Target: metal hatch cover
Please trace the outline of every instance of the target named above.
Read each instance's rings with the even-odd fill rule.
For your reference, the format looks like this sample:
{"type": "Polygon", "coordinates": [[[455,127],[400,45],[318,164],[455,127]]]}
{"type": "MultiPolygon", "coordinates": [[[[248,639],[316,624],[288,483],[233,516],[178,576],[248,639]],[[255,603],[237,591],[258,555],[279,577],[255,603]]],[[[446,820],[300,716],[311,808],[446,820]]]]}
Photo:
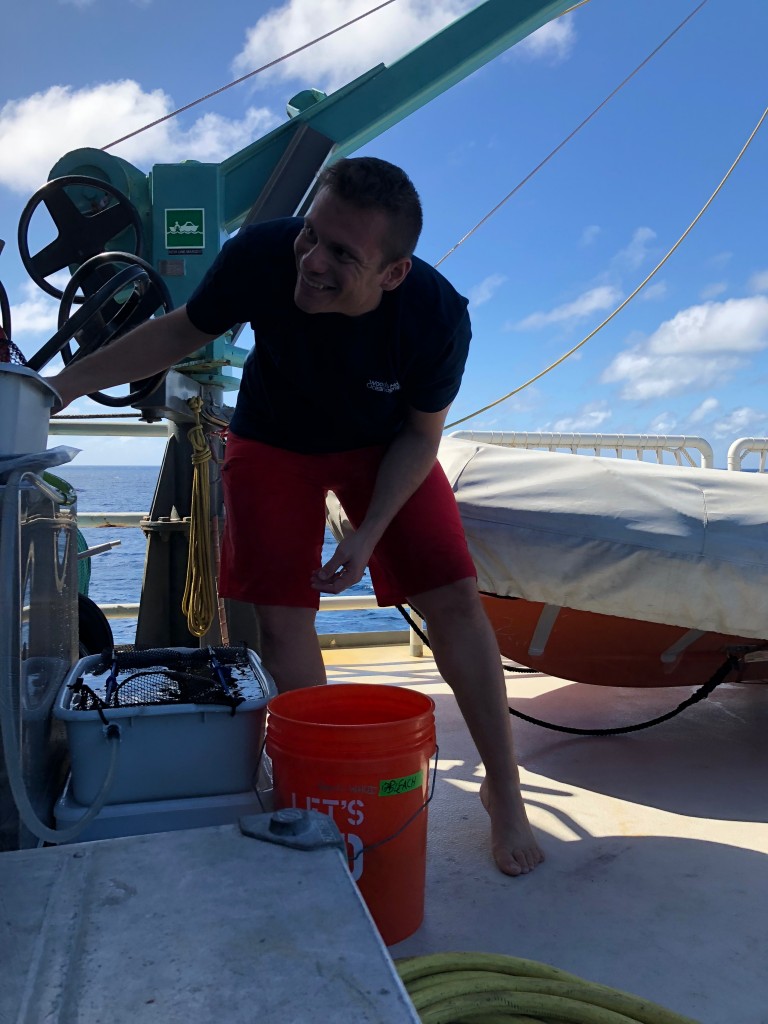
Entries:
{"type": "Polygon", "coordinates": [[[4,983],[0,991],[0,1020],[127,1024],[209,1024],[213,1020],[250,1024],[257,1018],[275,1024],[301,1024],[315,1020],[333,1020],[335,1024],[418,1024],[418,1018],[347,868],[345,854],[328,846],[309,853],[246,838],[235,824],[2,854],[3,912],[0,928],[4,983]]]}

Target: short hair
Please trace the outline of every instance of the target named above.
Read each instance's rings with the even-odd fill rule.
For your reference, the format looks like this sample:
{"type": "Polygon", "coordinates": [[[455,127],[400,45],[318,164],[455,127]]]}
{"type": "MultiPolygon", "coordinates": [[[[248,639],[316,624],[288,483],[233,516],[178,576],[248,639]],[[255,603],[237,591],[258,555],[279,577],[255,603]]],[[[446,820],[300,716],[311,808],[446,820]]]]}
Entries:
{"type": "Polygon", "coordinates": [[[421,232],[423,220],[420,198],[412,182],[405,172],[396,165],[375,157],[342,158],[323,170],[318,179],[318,189],[328,188],[340,199],[364,209],[380,209],[389,216],[392,228],[385,257],[387,263],[410,257],[415,249],[421,232]]]}

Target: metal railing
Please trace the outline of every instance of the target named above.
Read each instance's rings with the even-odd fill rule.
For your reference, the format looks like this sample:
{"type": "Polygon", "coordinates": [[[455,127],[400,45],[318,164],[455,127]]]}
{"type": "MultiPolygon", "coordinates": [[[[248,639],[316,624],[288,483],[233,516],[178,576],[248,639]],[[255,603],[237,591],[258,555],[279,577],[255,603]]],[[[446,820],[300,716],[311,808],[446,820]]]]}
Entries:
{"type": "MultiPolygon", "coordinates": [[[[697,465],[690,450],[697,452],[699,465],[704,468],[715,468],[712,445],[702,437],[686,435],[598,434],[551,432],[467,431],[451,432],[451,437],[526,449],[566,450],[574,454],[584,451],[597,455],[610,452],[620,459],[627,453],[634,453],[636,459],[643,461],[646,453],[654,454],[657,463],[662,463],[665,455],[669,455],[677,465],[697,465]]],[[[134,420],[66,419],[56,417],[50,420],[49,433],[53,435],[88,436],[106,435],[118,436],[169,437],[169,426],[164,423],[146,423],[134,420]]],[[[768,459],[768,438],[745,437],[736,439],[728,449],[727,470],[741,471],[744,458],[751,453],[759,454],[758,472],[765,472],[768,459]]]]}
{"type": "MultiPolygon", "coordinates": [[[[405,643],[404,634],[408,634],[409,649],[412,656],[419,657],[423,655],[423,642],[410,627],[406,630],[393,630],[342,632],[318,635],[322,648],[372,646],[380,646],[405,643]]],[[[110,528],[139,528],[146,514],[139,512],[78,512],[77,519],[79,529],[110,528]]],[[[374,595],[346,595],[324,596],[320,597],[320,612],[346,612],[378,609],[379,606],[374,595]]],[[[137,619],[139,612],[139,603],[99,604],[107,619],[137,619]]]]}
{"type": "Polygon", "coordinates": [[[634,452],[636,459],[642,461],[646,453],[655,454],[657,464],[661,464],[665,454],[670,455],[677,465],[697,465],[689,450],[697,451],[701,468],[714,468],[714,454],[711,445],[702,437],[681,435],[599,434],[569,433],[489,431],[456,431],[449,436],[458,438],[510,447],[527,449],[566,450],[574,454],[586,449],[596,456],[608,452],[621,459],[626,452],[634,452]]]}
{"type": "Polygon", "coordinates": [[[766,458],[768,454],[768,438],[745,437],[735,440],[728,449],[727,468],[734,471],[741,471],[744,458],[748,455],[755,453],[759,455],[759,464],[757,472],[764,473],[766,469],[766,458]]]}
{"type": "Polygon", "coordinates": [[[170,433],[169,426],[164,422],[149,423],[134,419],[74,419],[70,420],[58,416],[51,419],[49,423],[49,435],[86,436],[129,436],[160,437],[167,438],[170,433]]]}

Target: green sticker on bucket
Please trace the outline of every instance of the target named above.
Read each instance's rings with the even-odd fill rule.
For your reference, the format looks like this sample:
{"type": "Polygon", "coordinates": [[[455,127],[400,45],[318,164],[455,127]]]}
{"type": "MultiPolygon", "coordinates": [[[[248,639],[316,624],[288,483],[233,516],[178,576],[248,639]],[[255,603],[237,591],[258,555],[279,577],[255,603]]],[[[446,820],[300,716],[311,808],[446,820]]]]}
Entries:
{"type": "Polygon", "coordinates": [[[399,778],[386,780],[381,780],[379,784],[379,796],[386,796],[397,795],[409,792],[422,786],[424,775],[423,771],[419,771],[411,775],[399,778]]]}

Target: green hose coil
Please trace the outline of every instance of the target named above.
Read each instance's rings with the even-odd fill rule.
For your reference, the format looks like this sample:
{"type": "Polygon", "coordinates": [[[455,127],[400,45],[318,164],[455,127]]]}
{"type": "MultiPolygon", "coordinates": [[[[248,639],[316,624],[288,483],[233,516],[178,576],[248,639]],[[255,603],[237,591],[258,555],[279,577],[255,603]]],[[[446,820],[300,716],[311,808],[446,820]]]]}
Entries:
{"type": "Polygon", "coordinates": [[[396,967],[423,1024],[698,1024],[690,1018],[681,1016],[652,1002],[606,986],[590,982],[545,964],[503,955],[472,953],[447,953],[397,960],[396,967]]]}
{"type": "MultiPolygon", "coordinates": [[[[78,559],[77,567],[78,571],[78,593],[88,596],[91,573],[91,557],[78,559]]],[[[78,553],[88,549],[88,544],[80,530],[78,530],[77,535],[78,553]]]]}

